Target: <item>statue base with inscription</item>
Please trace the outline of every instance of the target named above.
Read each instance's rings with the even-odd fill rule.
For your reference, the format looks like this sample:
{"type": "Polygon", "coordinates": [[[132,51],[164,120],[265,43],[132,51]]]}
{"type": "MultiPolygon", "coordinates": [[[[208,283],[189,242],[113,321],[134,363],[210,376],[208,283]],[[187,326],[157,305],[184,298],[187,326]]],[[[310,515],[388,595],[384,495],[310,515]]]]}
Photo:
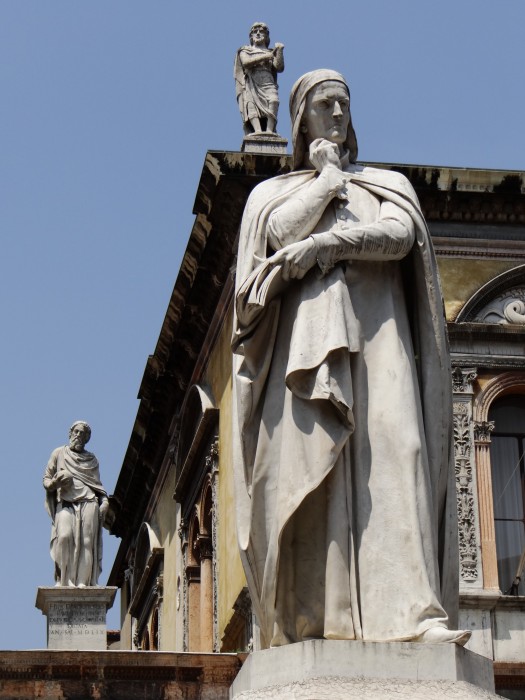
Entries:
{"type": "Polygon", "coordinates": [[[276,133],[268,132],[259,132],[257,133],[249,134],[244,137],[241,147],[241,151],[248,153],[260,153],[287,154],[287,140],[276,133]]]}
{"type": "Polygon", "coordinates": [[[57,586],[53,587],[38,587],[36,606],[47,618],[47,648],[65,650],[107,650],[106,631],[106,612],[113,604],[117,589],[116,587],[66,587],[57,586]]]}
{"type": "Polygon", "coordinates": [[[359,698],[378,700],[396,700],[401,697],[422,700],[485,698],[495,700],[492,661],[453,644],[384,643],[330,640],[311,640],[305,642],[254,652],[248,656],[230,690],[230,700],[261,700],[269,698],[285,698],[289,700],[333,700],[359,698]]]}

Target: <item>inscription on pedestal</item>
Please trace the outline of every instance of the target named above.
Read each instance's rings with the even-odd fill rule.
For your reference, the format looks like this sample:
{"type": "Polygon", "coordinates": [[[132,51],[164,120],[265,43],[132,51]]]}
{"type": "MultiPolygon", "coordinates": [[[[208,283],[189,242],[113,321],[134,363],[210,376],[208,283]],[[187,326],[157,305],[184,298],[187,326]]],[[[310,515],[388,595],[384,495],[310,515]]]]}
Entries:
{"type": "Polygon", "coordinates": [[[275,134],[268,134],[264,133],[255,135],[252,134],[245,136],[240,150],[249,153],[271,153],[283,155],[286,155],[287,151],[287,140],[275,134]]]}
{"type": "Polygon", "coordinates": [[[37,606],[47,618],[48,649],[77,650],[103,650],[107,649],[106,630],[106,617],[107,609],[112,605],[117,588],[91,587],[55,587],[53,588],[39,588],[37,598],[37,606]]]}
{"type": "Polygon", "coordinates": [[[48,648],[62,649],[66,648],[91,649],[106,649],[106,606],[94,604],[80,604],[52,603],[49,608],[48,623],[48,648]]]}

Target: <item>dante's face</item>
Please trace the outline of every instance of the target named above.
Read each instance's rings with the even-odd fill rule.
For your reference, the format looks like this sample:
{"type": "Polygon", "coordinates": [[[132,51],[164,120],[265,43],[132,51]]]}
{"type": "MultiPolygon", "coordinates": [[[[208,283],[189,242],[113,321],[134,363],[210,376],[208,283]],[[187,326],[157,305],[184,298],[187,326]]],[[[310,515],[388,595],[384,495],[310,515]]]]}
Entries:
{"type": "Polygon", "coordinates": [[[75,451],[79,452],[83,451],[84,447],[88,440],[88,432],[85,426],[81,425],[75,425],[72,430],[70,434],[69,443],[70,448],[75,451]]]}
{"type": "Polygon", "coordinates": [[[346,139],[350,119],[349,102],[349,94],[344,84],[338,81],[326,81],[314,87],[307,95],[303,119],[303,123],[306,127],[307,133],[307,139],[309,143],[318,138],[322,138],[339,145],[343,144],[346,139]]]}

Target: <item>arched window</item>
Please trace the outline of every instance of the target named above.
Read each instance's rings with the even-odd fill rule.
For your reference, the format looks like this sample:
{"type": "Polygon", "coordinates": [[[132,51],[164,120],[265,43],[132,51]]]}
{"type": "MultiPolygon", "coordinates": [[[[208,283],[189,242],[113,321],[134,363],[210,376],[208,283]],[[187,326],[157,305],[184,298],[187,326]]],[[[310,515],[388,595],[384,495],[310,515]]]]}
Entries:
{"type": "MultiPolygon", "coordinates": [[[[499,584],[502,592],[509,593],[518,569],[525,545],[525,395],[504,395],[493,402],[489,410],[489,420],[494,421],[494,429],[491,436],[491,455],[493,499],[499,584]]],[[[525,595],[525,581],[522,580],[517,591],[513,590],[514,594],[525,595]]]]}

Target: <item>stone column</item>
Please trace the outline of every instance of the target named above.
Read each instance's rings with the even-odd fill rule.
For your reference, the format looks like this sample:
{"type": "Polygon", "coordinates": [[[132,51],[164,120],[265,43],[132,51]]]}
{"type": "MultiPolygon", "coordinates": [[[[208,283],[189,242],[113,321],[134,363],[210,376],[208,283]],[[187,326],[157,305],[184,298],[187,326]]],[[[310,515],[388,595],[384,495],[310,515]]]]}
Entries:
{"type": "Polygon", "coordinates": [[[201,562],[201,568],[200,573],[201,577],[200,592],[200,641],[201,651],[213,651],[213,558],[212,541],[210,536],[199,535],[199,547],[201,562]]]}
{"type": "Polygon", "coordinates": [[[472,413],[472,405],[474,393],[473,384],[477,375],[476,368],[465,368],[455,367],[452,373],[453,395],[454,457],[455,464],[460,570],[460,590],[465,591],[484,587],[481,560],[480,529],[477,502],[476,474],[473,445],[474,441],[472,413]]]}
{"type": "Polygon", "coordinates": [[[499,591],[495,532],[492,487],[490,452],[490,434],[494,428],[494,421],[476,421],[474,425],[476,460],[478,475],[478,492],[480,516],[480,524],[484,588],[499,591]]]}
{"type": "Polygon", "coordinates": [[[200,637],[200,566],[196,565],[191,565],[186,568],[186,572],[188,585],[188,651],[192,652],[201,650],[200,637]]]}

